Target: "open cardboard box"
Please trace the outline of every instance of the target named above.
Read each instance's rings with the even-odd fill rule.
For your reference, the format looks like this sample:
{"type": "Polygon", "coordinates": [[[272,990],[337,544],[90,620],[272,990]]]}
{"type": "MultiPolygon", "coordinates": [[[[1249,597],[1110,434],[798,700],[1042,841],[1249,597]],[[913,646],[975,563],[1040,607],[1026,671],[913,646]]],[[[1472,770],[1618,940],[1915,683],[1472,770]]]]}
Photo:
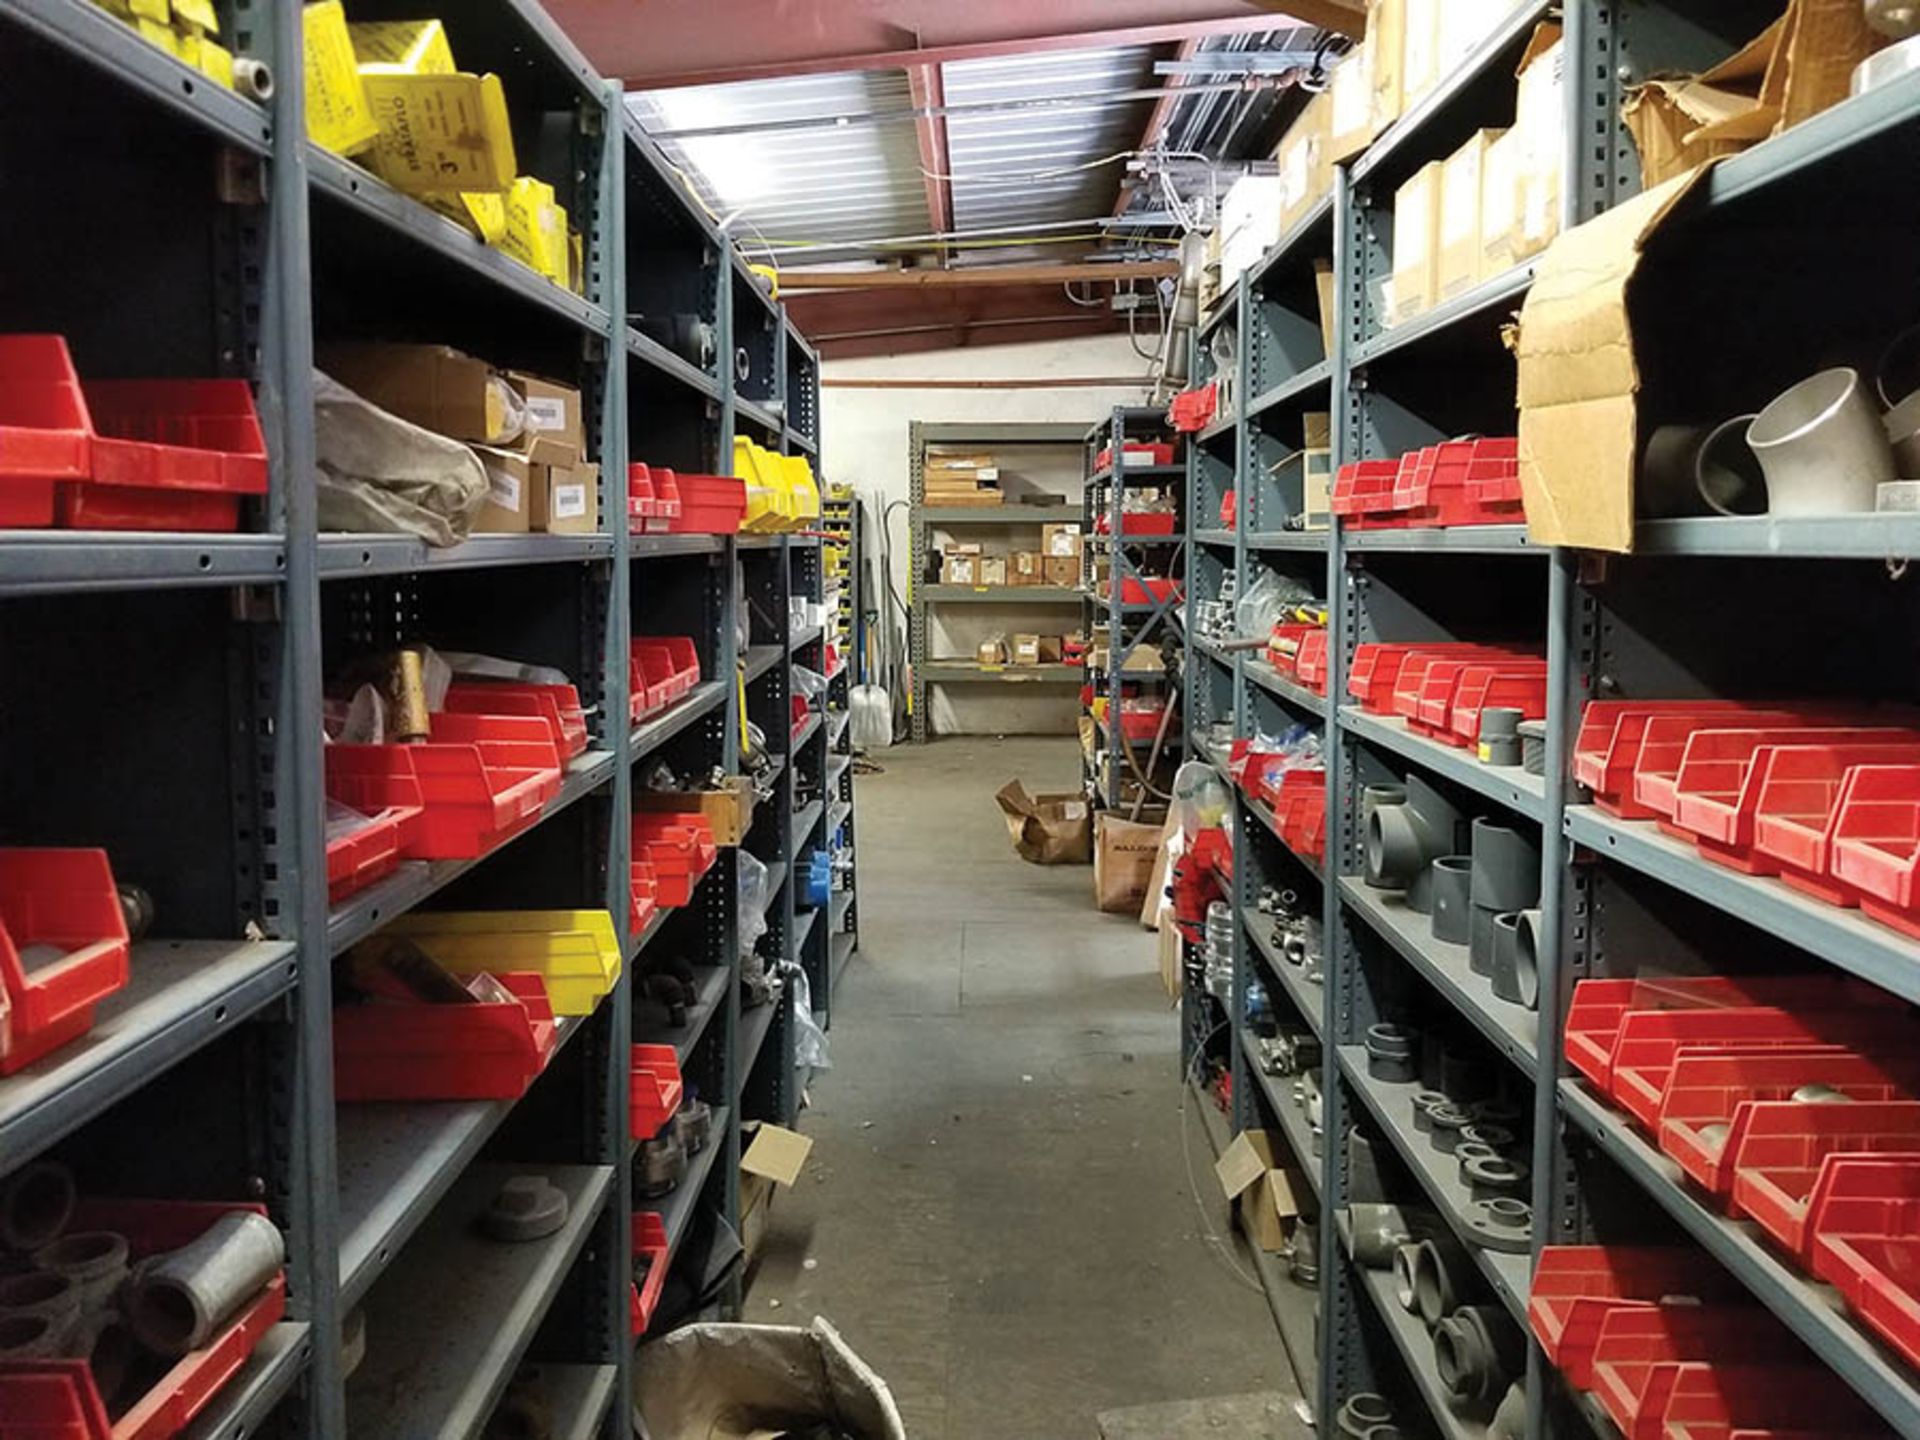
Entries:
{"type": "Polygon", "coordinates": [[[995,795],[1016,850],[1028,862],[1045,865],[1088,863],[1092,854],[1092,813],[1085,799],[1078,793],[1029,795],[1018,780],[1011,780],[995,795]]]}
{"type": "Polygon", "coordinates": [[[1304,1191],[1280,1158],[1287,1154],[1283,1141],[1263,1131],[1251,1130],[1238,1134],[1216,1161],[1215,1172],[1225,1195],[1234,1205],[1241,1230],[1256,1247],[1268,1253],[1283,1253],[1289,1248],[1293,1223],[1305,1213],[1298,1198],[1304,1191]]]}
{"type": "Polygon", "coordinates": [[[744,1147],[740,1162],[740,1238],[748,1266],[752,1264],[762,1243],[775,1190],[792,1188],[803,1171],[814,1141],[796,1132],[764,1122],[750,1122],[742,1125],[744,1147]]]}

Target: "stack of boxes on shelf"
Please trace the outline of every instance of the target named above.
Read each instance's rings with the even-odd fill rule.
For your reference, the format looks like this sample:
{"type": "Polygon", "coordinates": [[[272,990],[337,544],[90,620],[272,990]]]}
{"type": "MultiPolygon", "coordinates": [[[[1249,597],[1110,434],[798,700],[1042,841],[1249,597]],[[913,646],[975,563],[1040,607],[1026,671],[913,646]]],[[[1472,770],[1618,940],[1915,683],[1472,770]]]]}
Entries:
{"type": "Polygon", "coordinates": [[[1000,481],[1000,464],[995,452],[930,445],[926,447],[923,465],[926,505],[938,507],[996,507],[1005,503],[1000,481]]]}
{"type": "Polygon", "coordinates": [[[1080,523],[1042,523],[1040,549],[991,554],[980,541],[950,541],[941,547],[941,580],[942,584],[980,588],[1045,586],[1059,588],[1077,588],[1081,577],[1082,542],[1080,523]]]}

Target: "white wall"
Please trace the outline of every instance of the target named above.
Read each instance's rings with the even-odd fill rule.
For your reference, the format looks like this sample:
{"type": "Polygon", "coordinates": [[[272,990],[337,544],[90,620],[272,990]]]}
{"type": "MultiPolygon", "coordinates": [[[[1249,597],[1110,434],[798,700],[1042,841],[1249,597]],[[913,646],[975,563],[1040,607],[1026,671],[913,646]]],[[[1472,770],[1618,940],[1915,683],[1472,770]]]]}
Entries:
{"type": "MultiPolygon", "coordinates": [[[[1046,389],[850,389],[827,386],[822,389],[823,472],[831,482],[854,485],[875,517],[897,500],[888,522],[894,584],[903,600],[908,593],[909,541],[907,507],[909,422],[1032,422],[1089,425],[1117,405],[1142,403],[1145,387],[1085,387],[1046,389]]],[[[1151,364],[1135,353],[1125,335],[1078,340],[977,347],[888,358],[830,361],[822,365],[823,378],[987,379],[1146,376],[1151,364]]],[[[1078,709],[1074,690],[1066,685],[1004,690],[997,686],[944,686],[930,712],[937,733],[1072,733],[1078,709]]],[[[935,637],[942,654],[963,654],[991,629],[1051,631],[1078,628],[1079,614],[1059,607],[946,607],[947,628],[935,637]]],[[[1078,498],[1078,485],[1061,483],[1078,472],[1079,456],[1062,453],[1034,463],[1032,477],[1043,489],[1067,489],[1078,498]]],[[[1016,546],[1030,549],[1038,540],[1037,529],[1016,546]]]]}

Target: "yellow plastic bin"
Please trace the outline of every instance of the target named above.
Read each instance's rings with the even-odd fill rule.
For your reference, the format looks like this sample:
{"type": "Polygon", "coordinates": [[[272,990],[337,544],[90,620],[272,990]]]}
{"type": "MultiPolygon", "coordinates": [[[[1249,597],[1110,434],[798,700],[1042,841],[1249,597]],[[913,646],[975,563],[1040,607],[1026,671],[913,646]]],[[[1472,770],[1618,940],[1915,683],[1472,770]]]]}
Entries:
{"type": "Polygon", "coordinates": [[[402,917],[386,927],[386,933],[407,938],[452,973],[467,975],[483,972],[538,972],[543,978],[556,1016],[588,1016],[617,982],[623,963],[612,917],[604,910],[532,911],[414,913],[402,917]]]}
{"type": "Polygon", "coordinates": [[[790,489],[779,457],[745,437],[736,435],[734,442],[735,476],[745,481],[747,493],[747,513],[740,529],[753,533],[774,533],[790,528],[792,505],[790,489]]]}
{"type": "Polygon", "coordinates": [[[798,531],[817,527],[821,517],[821,498],[819,488],[809,461],[804,455],[781,456],[787,471],[793,512],[791,528],[798,531]]]}

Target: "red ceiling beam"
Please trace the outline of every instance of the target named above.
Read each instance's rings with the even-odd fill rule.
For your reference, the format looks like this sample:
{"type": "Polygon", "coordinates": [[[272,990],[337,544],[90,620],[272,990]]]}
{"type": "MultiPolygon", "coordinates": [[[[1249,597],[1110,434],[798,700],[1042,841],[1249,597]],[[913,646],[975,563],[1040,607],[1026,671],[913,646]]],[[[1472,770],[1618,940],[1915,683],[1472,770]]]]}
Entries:
{"type": "MultiPolygon", "coordinates": [[[[944,85],[939,64],[917,64],[907,69],[911,100],[916,112],[916,140],[930,222],[929,231],[944,233],[954,228],[947,123],[941,112],[945,107],[944,85]]],[[[944,264],[948,254],[944,247],[936,247],[944,264]]]]}

